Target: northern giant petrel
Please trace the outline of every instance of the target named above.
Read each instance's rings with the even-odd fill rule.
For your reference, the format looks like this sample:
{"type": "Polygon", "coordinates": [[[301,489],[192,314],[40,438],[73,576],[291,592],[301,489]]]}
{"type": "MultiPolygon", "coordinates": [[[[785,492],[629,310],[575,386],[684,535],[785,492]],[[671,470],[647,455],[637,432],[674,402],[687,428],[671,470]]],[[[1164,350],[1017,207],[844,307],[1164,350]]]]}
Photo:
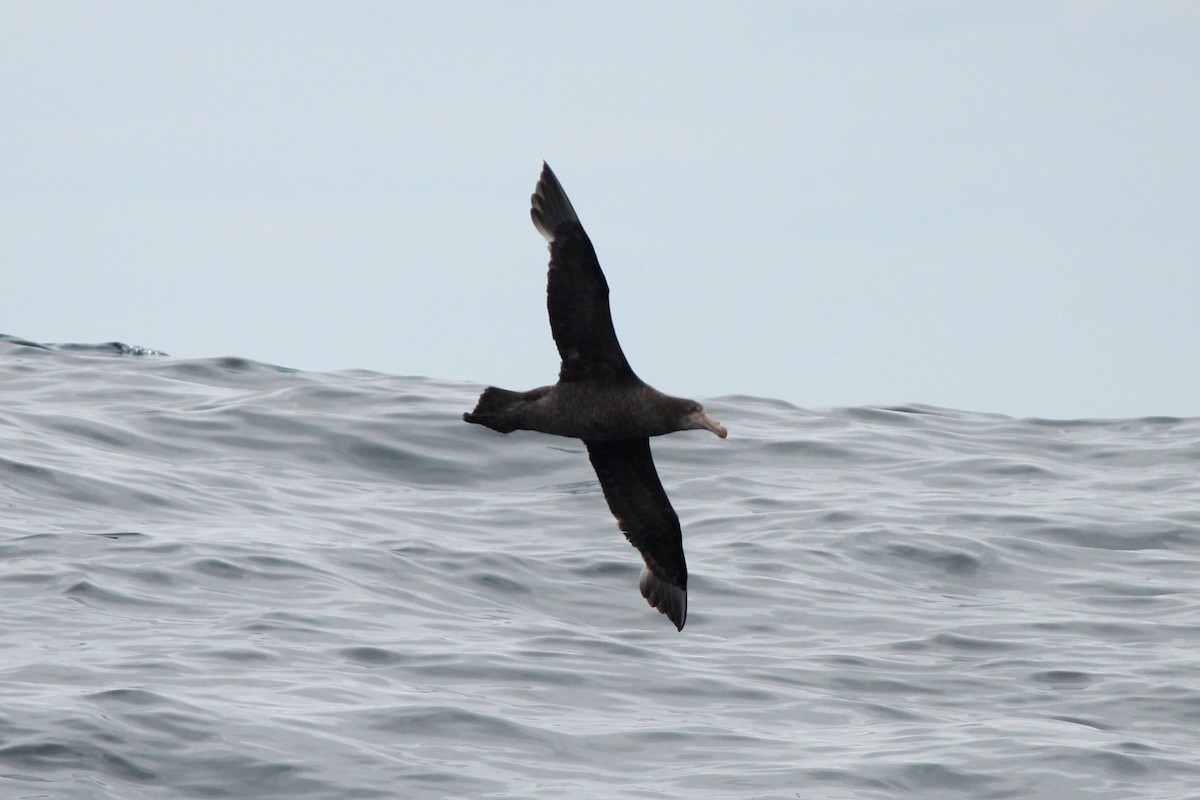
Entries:
{"type": "Polygon", "coordinates": [[[546,163],[530,203],[533,224],[549,243],[548,306],[551,329],[562,361],[557,384],[519,393],[490,386],[482,393],[473,412],[464,414],[462,419],[499,431],[529,430],[583,439],[610,508],[626,538],[642,553],[645,563],[640,579],[640,593],[682,631],[687,612],[687,572],[679,521],[661,484],[652,459],[648,437],[689,429],[708,429],[724,440],[728,432],[695,401],[664,395],[638,379],[626,360],[614,331],[608,299],[609,289],[592,245],[562,187],[546,163]]]}

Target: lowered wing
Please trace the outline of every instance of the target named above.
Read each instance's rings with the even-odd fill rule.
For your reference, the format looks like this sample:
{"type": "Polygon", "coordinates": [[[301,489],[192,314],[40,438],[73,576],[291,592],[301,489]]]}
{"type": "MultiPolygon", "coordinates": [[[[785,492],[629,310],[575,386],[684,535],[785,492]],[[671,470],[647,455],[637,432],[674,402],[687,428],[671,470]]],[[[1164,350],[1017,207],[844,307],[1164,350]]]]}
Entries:
{"type": "Polygon", "coordinates": [[[687,573],[680,524],[660,481],[653,462],[648,438],[613,441],[586,441],[587,449],[610,509],[627,538],[642,554],[645,564],[640,580],[640,591],[649,603],[667,616],[681,631],[686,619],[687,605],[686,589],[687,573]]]}

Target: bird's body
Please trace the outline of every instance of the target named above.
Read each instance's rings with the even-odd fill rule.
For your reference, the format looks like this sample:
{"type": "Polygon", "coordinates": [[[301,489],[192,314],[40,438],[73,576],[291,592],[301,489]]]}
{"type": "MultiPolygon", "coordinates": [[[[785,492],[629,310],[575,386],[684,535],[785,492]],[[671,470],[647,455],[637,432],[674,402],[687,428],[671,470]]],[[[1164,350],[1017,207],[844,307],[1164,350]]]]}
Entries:
{"type": "Polygon", "coordinates": [[[551,328],[562,360],[558,383],[523,392],[490,387],[483,392],[474,410],[463,419],[505,433],[523,429],[584,440],[608,503],[623,533],[641,552],[646,564],[639,584],[643,596],[682,629],[686,618],[686,565],[679,522],[658,477],[649,449],[649,437],[690,429],[706,429],[725,439],[726,429],[706,414],[698,402],[664,395],[640,380],[630,368],[617,340],[610,313],[607,284],[593,248],[559,182],[545,163],[530,209],[534,225],[549,243],[551,255],[547,292],[551,328]]]}
{"type": "Polygon", "coordinates": [[[690,401],[669,397],[643,383],[625,386],[583,382],[545,386],[525,392],[510,393],[501,389],[497,412],[490,416],[477,412],[467,421],[480,423],[499,431],[527,430],[591,441],[609,441],[663,435],[684,429],[678,426],[679,415],[670,413],[673,409],[684,408],[690,401]]]}

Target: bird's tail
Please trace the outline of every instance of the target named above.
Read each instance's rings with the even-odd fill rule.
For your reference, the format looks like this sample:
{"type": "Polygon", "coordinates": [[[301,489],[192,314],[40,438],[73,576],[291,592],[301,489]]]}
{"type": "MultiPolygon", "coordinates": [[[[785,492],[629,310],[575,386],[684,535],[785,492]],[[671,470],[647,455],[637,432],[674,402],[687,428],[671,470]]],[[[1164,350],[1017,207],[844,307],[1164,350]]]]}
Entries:
{"type": "Polygon", "coordinates": [[[470,423],[479,424],[502,433],[508,433],[517,429],[512,413],[521,400],[523,393],[489,386],[480,396],[473,411],[463,414],[463,419],[470,423]]]}

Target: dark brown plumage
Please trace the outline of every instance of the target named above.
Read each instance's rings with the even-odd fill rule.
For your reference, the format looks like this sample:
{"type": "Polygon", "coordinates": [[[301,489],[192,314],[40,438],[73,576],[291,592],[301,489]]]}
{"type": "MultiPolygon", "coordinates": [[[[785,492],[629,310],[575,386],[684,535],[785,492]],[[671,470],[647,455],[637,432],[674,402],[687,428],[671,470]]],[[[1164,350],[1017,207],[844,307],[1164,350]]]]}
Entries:
{"type": "Polygon", "coordinates": [[[529,430],[583,439],[611,511],[628,539],[641,553],[646,565],[639,582],[642,595],[681,630],[687,618],[687,572],[679,520],[665,493],[652,460],[648,437],[689,429],[706,429],[725,439],[726,429],[706,414],[698,402],[664,395],[640,380],[627,363],[613,327],[608,299],[609,289],[593,247],[560,183],[545,163],[531,203],[532,222],[548,242],[551,255],[546,296],[551,327],[561,359],[558,383],[519,393],[489,386],[481,395],[475,409],[462,418],[506,434],[514,430],[529,430]]]}

